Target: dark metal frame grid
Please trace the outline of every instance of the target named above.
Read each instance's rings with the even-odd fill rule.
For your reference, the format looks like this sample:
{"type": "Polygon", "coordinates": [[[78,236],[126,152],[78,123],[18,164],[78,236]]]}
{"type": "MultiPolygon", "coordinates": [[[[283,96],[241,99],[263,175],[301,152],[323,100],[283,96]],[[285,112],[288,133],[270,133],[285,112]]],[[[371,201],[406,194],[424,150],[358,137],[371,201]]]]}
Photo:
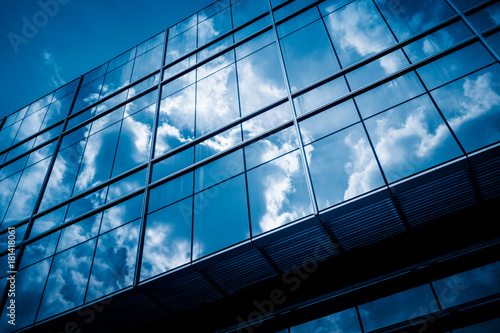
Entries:
{"type": "MultiPolygon", "coordinates": [[[[165,40],[161,68],[142,78],[117,90],[111,94],[73,114],[72,110],[76,100],[83,77],[81,76],[68,114],[66,118],[2,151],[4,153],[25,143],[40,134],[62,125],[62,131],[60,135],[30,150],[1,165],[3,167],[50,143],[56,142],[56,146],[34,208],[30,218],[17,224],[17,227],[29,223],[22,243],[16,247],[18,251],[16,263],[17,268],[26,245],[51,233],[124,201],[140,193],[144,193],[144,199],[141,226],[140,243],[138,248],[134,286],[139,282],[139,269],[142,253],[147,208],[149,201],[149,190],[190,171],[246,146],[282,129],[293,126],[301,139],[298,127],[298,122],[392,80],[473,43],[479,40],[499,63],[500,58],[484,38],[500,30],[499,26],[489,29],[482,34],[476,30],[468,20],[466,15],[473,13],[487,6],[492,1],[485,1],[463,12],[459,11],[450,0],[445,0],[457,14],[433,27],[402,41],[398,41],[394,45],[353,65],[346,67],[304,88],[292,93],[288,81],[277,33],[276,26],[316,6],[323,1],[317,1],[278,21],[273,20],[273,12],[293,2],[288,1],[274,8],[269,7],[269,11],[226,33],[166,65],[165,61],[168,36],[168,28],[165,32],[165,40]],[[160,105],[162,98],[160,88],[167,83],[218,57],[222,54],[239,46],[269,30],[273,32],[287,89],[287,97],[273,103],[249,115],[242,117],[167,153],[159,157],[154,158],[154,150],[160,105]],[[98,186],[73,197],[42,212],[37,212],[64,135],[93,121],[140,97],[155,90],[158,92],[154,125],[152,138],[153,142],[148,162],[138,166],[102,183],[98,186]],[[293,98],[342,76],[372,61],[392,52],[450,24],[461,20],[465,22],[474,35],[450,48],[437,53],[425,59],[410,65],[399,71],[364,86],[301,116],[296,116],[293,98]],[[226,151],[219,153],[155,182],[150,182],[153,164],[241,123],[287,101],[291,105],[294,118],[251,139],[240,143],[226,151]],[[126,177],[145,168],[147,169],[147,181],[145,186],[89,212],[67,224],[61,225],[30,239],[29,234],[35,219],[126,177]],[[272,25],[263,28],[238,42],[163,81],[163,74],[166,69],[184,60],[270,14],[272,25]],[[122,92],[156,75],[159,75],[159,83],[103,112],[68,130],[67,127],[69,120],[94,107],[116,96],[122,92]]],[[[314,215],[319,214],[307,162],[305,158],[303,141],[299,139],[299,147],[305,169],[309,194],[314,206],[314,215]]],[[[385,178],[385,186],[390,192],[391,187],[385,178]]],[[[5,304],[6,296],[4,291],[1,305],[5,304]]],[[[461,146],[464,156],[468,161],[468,155],[461,146]]],[[[406,220],[403,212],[400,212],[402,221],[406,220]]],[[[6,116],[1,123],[0,130],[6,121],[6,116]]],[[[320,19],[325,23],[322,14],[320,19]]],[[[427,88],[424,94],[428,94],[427,88]]],[[[402,179],[398,183],[406,181],[402,179]]]]}

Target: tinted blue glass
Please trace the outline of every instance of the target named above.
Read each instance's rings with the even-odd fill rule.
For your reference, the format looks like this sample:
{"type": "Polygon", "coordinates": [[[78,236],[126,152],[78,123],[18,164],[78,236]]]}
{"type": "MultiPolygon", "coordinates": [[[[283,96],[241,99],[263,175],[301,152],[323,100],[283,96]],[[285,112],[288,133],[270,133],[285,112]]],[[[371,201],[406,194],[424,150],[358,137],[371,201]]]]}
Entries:
{"type": "Polygon", "coordinates": [[[232,29],[231,22],[231,12],[230,8],[228,8],[210,17],[198,24],[198,46],[201,46],[213,40],[219,36],[227,32],[232,29]]]}
{"type": "Polygon", "coordinates": [[[281,38],[298,29],[320,18],[320,14],[316,6],[310,9],[289,20],[288,20],[281,24],[277,26],[278,37],[281,38]]]}
{"type": "Polygon", "coordinates": [[[328,14],[334,11],[339,9],[344,6],[355,0],[328,0],[318,4],[318,6],[320,11],[323,16],[328,14]]]}
{"type": "Polygon", "coordinates": [[[417,71],[429,90],[433,89],[452,80],[456,79],[471,72],[494,62],[495,60],[481,44],[478,42],[437,60],[432,63],[417,69],[417,71]]]}
{"type": "Polygon", "coordinates": [[[170,28],[169,27],[169,31],[168,38],[171,39],[186,30],[192,27],[197,24],[197,14],[193,14],[195,15],[189,17],[178,23],[170,28]]]}
{"type": "Polygon", "coordinates": [[[136,260],[137,246],[139,233],[140,219],[100,236],[98,240],[86,297],[85,300],[87,302],[132,285],[136,260]]]}
{"type": "Polygon", "coordinates": [[[18,184],[9,207],[5,215],[2,227],[13,224],[29,217],[32,212],[42,184],[50,162],[50,158],[47,158],[25,169],[24,170],[18,184]]]}
{"type": "Polygon", "coordinates": [[[366,126],[387,179],[390,182],[394,181],[447,161],[462,155],[461,150],[428,96],[422,96],[369,119],[365,121],[366,126]]]}
{"type": "Polygon", "coordinates": [[[197,61],[200,62],[217,53],[225,49],[229,46],[233,44],[233,36],[231,35],[227,37],[212,44],[207,47],[204,48],[197,53],[197,61]]]}
{"type": "Polygon", "coordinates": [[[197,68],[196,72],[197,74],[197,80],[200,80],[226,67],[235,61],[235,54],[233,50],[227,52],[212,60],[197,68]]]}
{"type": "Polygon", "coordinates": [[[109,61],[109,64],[107,70],[108,73],[122,65],[134,59],[136,55],[136,48],[127,51],[109,61]]]}
{"type": "Polygon", "coordinates": [[[240,115],[238,104],[238,94],[236,82],[236,72],[234,64],[227,67],[203,79],[197,83],[196,110],[196,136],[199,136],[218,128],[239,117],[240,115]]]}
{"type": "Polygon", "coordinates": [[[155,36],[138,45],[137,48],[137,56],[138,56],[150,50],[163,43],[165,39],[165,32],[162,32],[155,36]]]}
{"type": "Polygon", "coordinates": [[[297,115],[298,116],[313,110],[323,105],[336,99],[349,92],[345,79],[341,77],[334,80],[328,82],[324,84],[319,87],[305,93],[293,99],[294,104],[297,115]]]}
{"type": "Polygon", "coordinates": [[[358,124],[336,133],[305,147],[318,207],[323,209],[370,191],[384,185],[383,179],[362,125],[358,124]]]}
{"type": "Polygon", "coordinates": [[[232,5],[233,26],[237,27],[265,12],[268,11],[268,1],[264,0],[241,0],[232,5]]]}
{"type": "MultiPolygon", "coordinates": [[[[1,187],[0,196],[0,219],[4,220],[3,219],[11,201],[12,197],[20,178],[23,173],[19,172],[5,179],[0,182],[1,187]]],[[[6,229],[6,226],[2,225],[2,229],[6,229]]]]}
{"type": "Polygon", "coordinates": [[[138,56],[135,60],[132,77],[132,82],[137,80],[147,75],[160,68],[162,57],[163,49],[163,45],[156,47],[153,49],[138,56]]]}
{"type": "Polygon", "coordinates": [[[67,209],[67,205],[60,208],[41,217],[36,219],[33,224],[33,227],[30,233],[30,237],[36,236],[54,227],[63,223],[67,209]]]}
{"type": "Polygon", "coordinates": [[[380,51],[394,44],[395,42],[394,38],[372,1],[364,0],[353,2],[325,17],[325,22],[340,61],[343,67],[346,67],[380,51]]]}
{"type": "MultiPolygon", "coordinates": [[[[234,33],[234,38],[235,42],[237,42],[251,35],[252,34],[257,32],[262,29],[271,25],[271,17],[268,15],[261,19],[239,30],[234,33]]],[[[273,38],[274,40],[274,35],[273,38]]]]}
{"type": "Polygon", "coordinates": [[[473,14],[468,17],[476,29],[480,31],[484,31],[492,27],[494,27],[500,24],[500,3],[494,3],[489,6],[473,14]]]}
{"type": "Polygon", "coordinates": [[[52,102],[49,107],[46,115],[43,121],[41,128],[42,129],[46,128],[58,122],[59,121],[64,119],[67,115],[73,99],[73,94],[71,94],[66,96],[52,102]]]}
{"type": "Polygon", "coordinates": [[[9,332],[15,329],[19,329],[34,322],[35,317],[40,301],[47,276],[50,266],[51,259],[48,259],[18,272],[16,276],[16,292],[15,303],[16,309],[22,309],[22,311],[16,311],[15,326],[8,323],[7,316],[9,303],[6,303],[2,313],[2,319],[0,322],[0,329],[3,332],[9,332]]]}
{"type": "Polygon", "coordinates": [[[499,115],[500,107],[500,67],[496,64],[492,66],[480,71],[433,91],[432,95],[448,122],[452,129],[467,152],[475,150],[496,142],[500,140],[500,119],[499,115]]]}
{"type": "Polygon", "coordinates": [[[167,64],[194,50],[196,47],[196,39],[198,28],[199,27],[195,26],[187,30],[171,39],[167,43],[167,53],[165,59],[165,64],[167,64]]]}
{"type": "Polygon", "coordinates": [[[14,144],[23,140],[36,133],[40,128],[44,118],[49,107],[47,106],[26,117],[23,119],[13,143],[14,144]]]}
{"type": "Polygon", "coordinates": [[[409,57],[411,62],[416,62],[448,48],[469,37],[473,34],[462,21],[458,21],[424,37],[402,48],[409,57]]]}
{"type": "Polygon", "coordinates": [[[296,220],[312,213],[312,207],[307,186],[300,152],[297,150],[270,162],[262,165],[248,172],[248,190],[252,231],[253,236],[276,228],[289,222],[296,220]]]}
{"type": "Polygon", "coordinates": [[[104,204],[107,190],[107,188],[103,188],[103,189],[93,192],[82,198],[76,200],[70,203],[66,217],[65,222],[72,220],[104,204]]]}
{"type": "Polygon", "coordinates": [[[69,198],[72,193],[79,166],[85,145],[85,139],[59,152],[49,179],[46,190],[45,190],[40,209],[43,210],[51,206],[69,198]]]}
{"type": "Polygon", "coordinates": [[[238,80],[240,103],[241,111],[242,115],[246,115],[263,107],[287,95],[276,46],[274,43],[263,49],[244,58],[237,62],[238,80]]]}
{"type": "Polygon", "coordinates": [[[57,231],[34,242],[27,245],[23,254],[19,269],[21,269],[38,261],[46,258],[54,254],[56,248],[60,233],[60,231],[57,231]]]}
{"type": "Polygon", "coordinates": [[[492,295],[500,292],[500,262],[497,262],[461,273],[433,282],[434,287],[437,295],[443,308],[448,308],[484,297],[492,295]]]}
{"type": "Polygon", "coordinates": [[[494,34],[487,37],[486,40],[489,44],[496,52],[498,54],[500,54],[500,32],[498,32],[494,34]]]}
{"type": "Polygon", "coordinates": [[[290,333],[327,333],[331,332],[340,333],[360,333],[361,330],[356,311],[353,307],[352,309],[351,309],[336,313],[290,328],[290,333]]]}
{"type": "Polygon", "coordinates": [[[304,87],[340,69],[339,65],[323,24],[321,21],[317,21],[285,37],[280,41],[291,90],[295,91],[304,87]]]}
{"type": "Polygon", "coordinates": [[[246,168],[249,169],[289,152],[299,147],[295,128],[293,126],[285,129],[277,133],[268,136],[246,147],[245,148],[245,156],[246,168]]]}
{"type": "Polygon", "coordinates": [[[249,226],[247,200],[245,186],[245,179],[244,175],[240,175],[200,193],[194,196],[194,204],[193,259],[197,259],[214,252],[249,238],[250,237],[249,226]]]}
{"type": "MultiPolygon", "coordinates": [[[[24,224],[24,225],[16,227],[15,230],[15,244],[16,246],[20,244],[23,240],[24,235],[28,224],[24,224]]],[[[8,245],[9,237],[10,233],[7,232],[1,235],[0,236],[0,246],[5,249],[9,248],[8,247],[8,245]]],[[[0,266],[1,267],[7,267],[6,265],[4,266],[0,266]]],[[[7,261],[7,258],[5,258],[5,261],[7,261]]]]}
{"type": "Polygon", "coordinates": [[[299,10],[312,3],[316,1],[314,0],[294,0],[283,7],[279,9],[274,12],[274,16],[276,21],[280,20],[299,10]]]}
{"type": "Polygon", "coordinates": [[[326,110],[316,115],[306,119],[300,122],[299,125],[304,145],[319,139],[329,134],[344,128],[360,120],[359,116],[352,100],[350,100],[326,110]]]}
{"type": "Polygon", "coordinates": [[[99,230],[101,222],[102,212],[92,216],[81,221],[77,222],[62,229],[61,234],[57,248],[57,251],[60,252],[65,250],[73,246],[81,243],[85,241],[98,235],[99,230]]]}
{"type": "Polygon", "coordinates": [[[383,77],[394,73],[410,64],[401,50],[396,50],[396,51],[368,63],[362,67],[346,74],[346,78],[352,91],[361,87],[371,83],[383,77]]]}
{"type": "Polygon", "coordinates": [[[224,151],[241,142],[241,125],[237,125],[233,127],[209,138],[208,138],[195,146],[195,161],[197,162],[209,157],[220,152],[224,151]]]}
{"type": "Polygon", "coordinates": [[[453,2],[457,7],[458,9],[463,11],[478,4],[483,2],[483,0],[453,0],[453,2]]]}
{"type": "Polygon", "coordinates": [[[151,212],[157,209],[161,208],[186,197],[193,194],[193,173],[191,172],[186,174],[169,181],[166,183],[154,188],[150,190],[150,199],[149,203],[148,212],[151,212]]]}
{"type": "Polygon", "coordinates": [[[144,246],[141,269],[141,280],[154,276],[187,263],[191,260],[191,242],[192,220],[192,197],[184,200],[160,210],[148,215],[147,220],[144,246]]]}
{"type": "Polygon", "coordinates": [[[131,61],[113,70],[108,72],[105,77],[101,93],[101,96],[106,96],[119,89],[130,83],[132,71],[134,63],[135,62],[131,61]]]}
{"type": "Polygon", "coordinates": [[[194,163],[194,149],[195,148],[191,147],[178,153],[161,161],[154,164],[153,167],[152,178],[152,182],[153,182],[185,168],[194,163]]]}
{"type": "Polygon", "coordinates": [[[110,178],[113,159],[115,154],[119,131],[121,123],[117,123],[89,137],[84,152],[80,169],[75,184],[74,194],[83,192],[110,178]]]}
{"type": "Polygon", "coordinates": [[[45,107],[52,101],[53,97],[54,94],[52,93],[49,94],[41,98],[35,102],[31,104],[26,114],[26,117],[36,112],[45,107]]]}
{"type": "Polygon", "coordinates": [[[156,90],[136,99],[126,104],[125,108],[124,117],[129,116],[135,113],[144,109],[147,109],[148,112],[155,112],[156,101],[157,97],[157,92],[156,90]]]}
{"type": "Polygon", "coordinates": [[[98,101],[99,99],[102,88],[103,88],[104,76],[103,76],[85,85],[84,86],[82,82],[82,87],[79,89],[77,98],[74,106],[73,113],[80,110],[85,107],[98,101]]]}
{"type": "Polygon", "coordinates": [[[396,36],[400,41],[429,28],[450,17],[456,13],[448,6],[445,0],[423,0],[419,1],[403,0],[396,2],[375,0],[396,36]]]}
{"type": "Polygon", "coordinates": [[[151,147],[152,130],[154,118],[154,108],[149,108],[147,109],[136,113],[124,119],[123,122],[118,143],[113,169],[112,176],[118,175],[130,169],[143,163],[147,162],[151,147]]]}
{"type": "Polygon", "coordinates": [[[254,117],[249,120],[242,123],[243,135],[245,140],[253,137],[283,123],[292,119],[292,113],[289,102],[286,102],[274,108],[259,115],[254,117]]]}
{"type": "Polygon", "coordinates": [[[82,81],[82,86],[83,86],[96,79],[102,76],[106,73],[108,65],[108,63],[106,63],[98,67],[84,75],[84,77],[82,81]]]}
{"type": "Polygon", "coordinates": [[[355,98],[356,103],[363,118],[368,117],[378,112],[386,109],[403,102],[409,99],[424,93],[425,91],[415,73],[411,72],[379,86],[367,92],[356,97],[355,98]]]}
{"type": "Polygon", "coordinates": [[[73,308],[82,304],[84,299],[85,293],[96,241],[94,239],[55,256],[53,262],[42,299],[37,317],[37,321],[42,320],[56,314],[73,308]]]}
{"type": "MultiPolygon", "coordinates": [[[[275,41],[275,39],[272,31],[268,31],[266,32],[235,48],[236,60],[239,60],[264,47],[270,44],[275,41]]],[[[275,47],[276,50],[276,44],[275,47]]]]}
{"type": "Polygon", "coordinates": [[[236,175],[244,171],[243,160],[243,153],[241,149],[220,158],[210,163],[200,167],[195,170],[195,193],[200,191],[236,175]]]}
{"type": "Polygon", "coordinates": [[[119,204],[108,209],[103,212],[103,216],[100,230],[100,234],[107,232],[109,230],[141,217],[143,202],[143,194],[140,194],[119,204]]]}
{"type": "Polygon", "coordinates": [[[114,183],[109,186],[108,193],[106,198],[106,202],[108,202],[116,199],[134,191],[144,186],[146,178],[146,173],[147,169],[145,168],[121,180],[114,183]]]}
{"type": "Polygon", "coordinates": [[[438,309],[431,289],[429,285],[424,285],[382,298],[359,306],[359,311],[364,330],[369,331],[396,323],[408,321],[410,324],[412,319],[430,313],[434,307],[438,309]]]}
{"type": "Polygon", "coordinates": [[[195,105],[195,86],[193,85],[182,90],[177,93],[166,98],[161,101],[159,121],[155,151],[155,156],[159,156],[187,142],[191,141],[194,137],[195,105]]]}
{"type": "Polygon", "coordinates": [[[98,132],[107,127],[113,124],[114,124],[122,119],[123,115],[124,108],[122,107],[111,112],[95,120],[91,123],[91,129],[89,135],[91,135],[98,132]]]}
{"type": "Polygon", "coordinates": [[[23,121],[19,121],[14,124],[10,126],[3,129],[0,133],[0,149],[5,149],[9,148],[12,144],[13,141],[22,122],[23,121]]]}

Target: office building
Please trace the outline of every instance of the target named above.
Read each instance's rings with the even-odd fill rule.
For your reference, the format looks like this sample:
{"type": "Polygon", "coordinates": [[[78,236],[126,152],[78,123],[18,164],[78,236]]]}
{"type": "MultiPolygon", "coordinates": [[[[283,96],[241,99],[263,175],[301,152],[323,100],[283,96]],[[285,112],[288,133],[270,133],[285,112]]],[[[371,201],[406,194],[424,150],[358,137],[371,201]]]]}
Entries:
{"type": "Polygon", "coordinates": [[[0,244],[2,304],[0,331],[65,332],[116,332],[158,330],[174,332],[498,332],[500,325],[500,241],[498,210],[500,195],[500,3],[495,1],[451,0],[294,0],[220,0],[2,120],[0,129],[0,244]]]}

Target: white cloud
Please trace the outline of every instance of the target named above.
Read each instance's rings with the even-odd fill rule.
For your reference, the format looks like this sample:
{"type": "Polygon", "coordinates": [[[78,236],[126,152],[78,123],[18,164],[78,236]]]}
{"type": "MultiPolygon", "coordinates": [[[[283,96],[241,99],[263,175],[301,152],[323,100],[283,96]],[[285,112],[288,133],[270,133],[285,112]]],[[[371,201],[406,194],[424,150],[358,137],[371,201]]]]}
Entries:
{"type": "Polygon", "coordinates": [[[50,76],[51,82],[55,89],[61,86],[66,83],[65,80],[62,79],[61,74],[61,70],[60,66],[56,63],[54,54],[45,50],[44,50],[41,55],[43,60],[44,65],[45,65],[50,68],[51,72],[50,76]]]}

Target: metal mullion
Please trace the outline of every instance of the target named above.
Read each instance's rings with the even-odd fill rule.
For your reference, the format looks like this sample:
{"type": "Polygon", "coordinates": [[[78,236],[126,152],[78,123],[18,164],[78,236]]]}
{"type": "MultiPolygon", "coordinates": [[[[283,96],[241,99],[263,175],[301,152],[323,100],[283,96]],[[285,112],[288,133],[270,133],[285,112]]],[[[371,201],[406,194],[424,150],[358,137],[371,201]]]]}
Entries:
{"type": "Polygon", "coordinates": [[[298,124],[296,112],[292,97],[292,95],[287,73],[281,48],[280,41],[279,37],[277,33],[276,24],[273,15],[271,0],[268,0],[269,12],[271,16],[272,20],[272,27],[273,33],[275,38],[276,48],[280,62],[283,78],[286,84],[286,86],[288,101],[292,111],[292,117],[295,130],[299,146],[300,154],[301,154],[303,170],[305,175],[308,192],[313,210],[314,215],[318,215],[318,211],[319,211],[316,200],[310,172],[306,157],[303,141],[298,124]]]}
{"type": "Polygon", "coordinates": [[[7,116],[3,117],[0,121],[0,131],[2,130],[7,118],[7,116]]]}
{"type": "MultiPolygon", "coordinates": [[[[63,136],[60,134],[53,154],[46,172],[31,214],[27,224],[27,226],[22,242],[16,255],[16,259],[13,271],[17,271],[25,248],[26,246],[25,242],[29,237],[33,226],[34,220],[33,216],[38,210],[40,205],[53,168],[57,157],[59,148],[61,144],[63,136]]],[[[84,76],[80,76],[78,84],[70,107],[68,111],[68,114],[64,120],[63,125],[61,132],[63,132],[68,122],[68,117],[72,110],[76,101],[76,99],[83,77],[84,76]]],[[[6,289],[0,303],[0,308],[4,308],[7,299],[6,289]]]]}
{"type": "MultiPolygon", "coordinates": [[[[132,286],[134,288],[140,283],[140,276],[145,238],[147,213],[149,202],[149,187],[152,177],[152,161],[154,157],[158,129],[161,100],[161,91],[163,74],[165,67],[162,65],[159,72],[159,81],[157,85],[157,97],[155,111],[155,117],[153,123],[153,128],[151,136],[151,146],[146,169],[146,182],[144,188],[144,193],[140,224],[138,246],[136,254],[136,261],[132,286]]],[[[164,44],[161,64],[164,64],[166,57],[168,38],[169,34],[168,29],[165,32],[164,44]]]]}
{"type": "Polygon", "coordinates": [[[467,26],[476,36],[480,40],[483,45],[496,60],[498,62],[500,62],[500,57],[498,53],[493,49],[485,39],[481,33],[474,27],[467,17],[462,11],[458,9],[452,1],[448,0],[446,0],[446,1],[451,8],[459,15],[467,26]]]}

